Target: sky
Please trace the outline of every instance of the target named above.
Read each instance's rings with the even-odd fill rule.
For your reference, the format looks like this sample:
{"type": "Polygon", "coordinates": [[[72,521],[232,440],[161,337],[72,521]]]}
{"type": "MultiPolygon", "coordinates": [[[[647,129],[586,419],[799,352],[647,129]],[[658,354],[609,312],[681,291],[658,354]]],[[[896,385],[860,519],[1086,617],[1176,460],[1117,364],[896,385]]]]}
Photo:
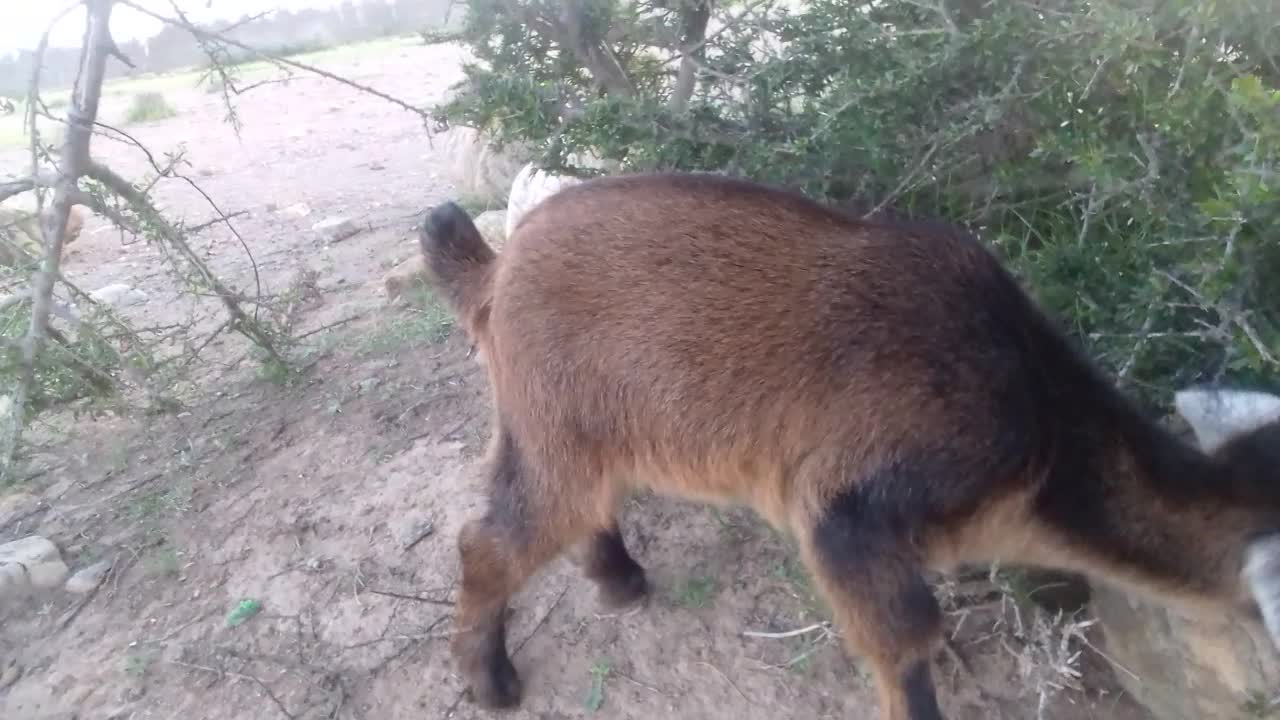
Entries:
{"type": "MultiPolygon", "coordinates": [[[[0,54],[7,54],[19,49],[34,49],[50,21],[61,10],[72,4],[72,0],[0,0],[0,54]]],[[[341,0],[176,0],[179,7],[194,21],[235,20],[245,15],[272,9],[296,10],[305,8],[328,7],[339,4],[341,0]]],[[[113,10],[111,24],[113,36],[119,42],[150,37],[160,31],[160,23],[126,7],[118,6],[113,10]]],[[[78,47],[82,38],[84,23],[84,9],[80,6],[58,24],[50,35],[50,45],[57,47],[78,47]]],[[[168,16],[173,16],[171,0],[133,0],[139,5],[168,16]]]]}

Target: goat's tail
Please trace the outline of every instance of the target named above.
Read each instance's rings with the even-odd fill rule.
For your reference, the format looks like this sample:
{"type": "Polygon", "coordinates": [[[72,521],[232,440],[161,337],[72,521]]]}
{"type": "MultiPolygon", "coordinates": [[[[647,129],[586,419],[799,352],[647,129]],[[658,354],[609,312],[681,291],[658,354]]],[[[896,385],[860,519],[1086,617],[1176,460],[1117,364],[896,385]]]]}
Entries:
{"type": "Polygon", "coordinates": [[[466,212],[454,202],[446,202],[433,208],[426,215],[418,233],[426,270],[431,282],[474,342],[478,341],[486,327],[492,298],[494,269],[497,257],[466,212]]]}

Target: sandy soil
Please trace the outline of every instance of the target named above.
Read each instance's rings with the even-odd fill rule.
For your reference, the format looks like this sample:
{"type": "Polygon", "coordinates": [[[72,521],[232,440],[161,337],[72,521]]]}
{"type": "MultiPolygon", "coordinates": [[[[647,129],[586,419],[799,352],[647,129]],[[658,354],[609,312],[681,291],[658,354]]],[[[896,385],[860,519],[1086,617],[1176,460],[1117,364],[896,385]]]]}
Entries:
{"type": "MultiPolygon", "coordinates": [[[[272,378],[254,361],[231,362],[247,350],[239,337],[217,341],[199,386],[174,413],[87,418],[46,428],[31,460],[39,475],[0,493],[0,543],[36,532],[57,542],[73,570],[110,557],[114,568],[96,592],[83,597],[55,590],[0,609],[0,717],[27,720],[63,718],[487,718],[464,698],[444,641],[457,572],[453,534],[480,503],[475,462],[488,434],[486,387],[461,338],[431,314],[383,306],[381,282],[385,270],[415,252],[409,235],[416,212],[455,193],[445,173],[441,144],[431,147],[418,117],[324,80],[305,79],[252,92],[238,104],[244,129],[237,140],[215,95],[184,86],[167,93],[177,117],[123,128],[162,156],[185,144],[191,177],[227,212],[246,211],[234,220],[254,260],[224,228],[206,229],[195,241],[215,270],[242,288],[281,292],[308,270],[318,281],[296,322],[299,333],[357,318],[306,339],[310,368],[298,378],[272,378]],[[355,218],[365,230],[339,243],[325,243],[310,226],[335,215],[355,218]],[[244,598],[261,602],[262,612],[233,627],[224,618],[244,598]]],[[[554,563],[515,599],[510,639],[527,697],[513,718],[879,718],[867,675],[822,629],[778,640],[743,636],[747,630],[781,632],[821,623],[825,617],[786,541],[748,513],[643,496],[633,501],[624,520],[628,543],[656,583],[647,611],[622,619],[597,617],[594,590],[567,558],[554,563]]],[[[1010,604],[978,591],[955,603],[956,646],[973,668],[961,673],[952,656],[940,655],[936,672],[951,718],[1036,717],[1037,693],[1014,657],[1031,653],[1014,632],[1010,604]]],[[[182,297],[154,248],[122,238],[96,217],[69,255],[67,275],[86,289],[127,281],[147,293],[150,300],[125,311],[140,326],[196,319],[209,328],[221,321],[215,305],[182,297]]],[[[406,45],[333,59],[330,69],[417,104],[439,98],[460,73],[455,49],[406,45]]],[[[1144,718],[1115,688],[1109,667],[1087,647],[1081,654],[1085,688],[1056,695],[1044,718],[1144,718]]],[[[181,183],[164,183],[156,194],[165,211],[195,226],[213,217],[203,198],[181,183]]],[[[128,144],[99,140],[94,152],[129,177],[145,178],[148,162],[128,144]]],[[[2,148],[0,171],[16,171],[27,161],[20,148],[2,148]]],[[[107,122],[119,121],[129,97],[111,97],[102,111],[107,122]]]]}

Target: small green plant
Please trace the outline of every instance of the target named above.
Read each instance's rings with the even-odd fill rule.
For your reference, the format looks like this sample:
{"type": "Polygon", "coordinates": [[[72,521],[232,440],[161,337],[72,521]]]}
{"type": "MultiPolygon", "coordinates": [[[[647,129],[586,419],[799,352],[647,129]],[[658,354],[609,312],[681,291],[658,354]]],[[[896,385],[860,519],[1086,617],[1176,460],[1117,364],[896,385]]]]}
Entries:
{"type": "Polygon", "coordinates": [[[234,627],[239,626],[259,613],[262,609],[262,603],[255,599],[247,598],[239,601],[236,605],[228,614],[225,621],[228,627],[234,627]]]}
{"type": "Polygon", "coordinates": [[[1018,568],[1002,568],[997,569],[998,584],[1004,591],[1007,596],[1023,608],[1030,608],[1034,602],[1034,595],[1037,588],[1025,570],[1018,568]]]}
{"type": "Polygon", "coordinates": [[[808,574],[804,568],[794,557],[788,556],[779,562],[774,568],[773,573],[774,577],[786,583],[796,594],[807,597],[813,593],[808,574]]]}
{"type": "Polygon", "coordinates": [[[261,378],[272,384],[284,387],[292,386],[300,374],[296,369],[276,358],[264,355],[259,372],[261,378]]]}
{"type": "Polygon", "coordinates": [[[468,215],[474,218],[476,216],[490,210],[503,209],[503,204],[491,202],[488,198],[472,195],[465,195],[457,201],[458,205],[466,211],[468,215]]]}
{"type": "Polygon", "coordinates": [[[601,661],[594,664],[590,670],[590,683],[584,704],[585,708],[590,712],[596,712],[600,710],[605,698],[605,682],[611,670],[608,661],[601,661]]]}
{"type": "Polygon", "coordinates": [[[810,648],[798,655],[791,661],[786,664],[786,668],[791,672],[797,675],[803,676],[809,674],[812,668],[813,662],[812,660],[814,649],[810,648]]]}
{"type": "Polygon", "coordinates": [[[176,110],[170,105],[162,94],[158,92],[149,91],[135,94],[133,100],[126,117],[127,122],[134,123],[153,122],[177,116],[176,110]]]}
{"type": "Polygon", "coordinates": [[[125,670],[126,674],[136,677],[140,677],[144,676],[149,668],[152,661],[151,657],[147,655],[139,653],[130,653],[125,660],[125,670]]]}
{"type": "Polygon", "coordinates": [[[377,325],[371,333],[363,337],[360,349],[361,354],[384,354],[407,348],[439,343],[447,338],[454,324],[454,317],[445,305],[428,288],[415,286],[406,290],[405,295],[411,306],[406,312],[386,319],[377,325]]]}
{"type": "Polygon", "coordinates": [[[188,509],[191,498],[192,490],[189,482],[180,482],[161,490],[155,490],[138,496],[133,502],[131,513],[135,520],[145,522],[154,522],[166,516],[179,515],[188,509]]]}
{"type": "Polygon", "coordinates": [[[704,575],[696,575],[685,579],[677,588],[675,598],[677,605],[687,609],[700,609],[706,607],[715,593],[716,587],[714,578],[704,575]]]}
{"type": "Polygon", "coordinates": [[[151,577],[159,578],[177,575],[179,571],[179,560],[177,552],[171,545],[165,544],[148,555],[144,561],[144,571],[151,577]]]}
{"type": "Polygon", "coordinates": [[[1258,691],[1252,691],[1247,700],[1241,705],[1241,711],[1247,718],[1270,718],[1277,717],[1277,712],[1280,708],[1276,701],[1268,697],[1264,694],[1258,691]]]}

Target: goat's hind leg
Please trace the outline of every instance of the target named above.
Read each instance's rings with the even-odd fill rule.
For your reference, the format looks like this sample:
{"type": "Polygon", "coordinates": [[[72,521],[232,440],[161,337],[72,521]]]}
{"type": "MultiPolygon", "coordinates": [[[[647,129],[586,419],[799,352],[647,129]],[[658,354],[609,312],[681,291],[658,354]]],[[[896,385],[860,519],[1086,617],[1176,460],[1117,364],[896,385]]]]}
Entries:
{"type": "Polygon", "coordinates": [[[615,614],[630,614],[642,608],[649,591],[649,585],[643,567],[631,556],[626,547],[616,521],[606,527],[596,530],[589,541],[584,568],[586,576],[594,581],[598,587],[600,603],[605,610],[615,614]]]}
{"type": "Polygon", "coordinates": [[[468,521],[458,536],[462,580],[456,611],[452,649],[455,661],[477,704],[492,708],[509,708],[519,704],[522,684],[507,652],[505,618],[508,599],[521,588],[528,578],[563,550],[588,535],[600,522],[590,514],[590,509],[601,505],[580,494],[600,491],[600,484],[574,483],[571,477],[558,477],[556,469],[541,466],[520,449],[509,433],[499,428],[490,467],[489,506],[483,516],[468,521]],[[572,499],[557,496],[563,490],[580,493],[572,499]]]}
{"type": "Polygon", "coordinates": [[[881,717],[887,720],[945,720],[938,707],[930,662],[942,640],[942,615],[938,604],[921,571],[920,565],[898,518],[891,519],[894,508],[877,508],[874,494],[855,486],[841,494],[815,518],[801,545],[803,557],[832,610],[833,619],[850,654],[871,664],[880,699],[881,717]]]}

